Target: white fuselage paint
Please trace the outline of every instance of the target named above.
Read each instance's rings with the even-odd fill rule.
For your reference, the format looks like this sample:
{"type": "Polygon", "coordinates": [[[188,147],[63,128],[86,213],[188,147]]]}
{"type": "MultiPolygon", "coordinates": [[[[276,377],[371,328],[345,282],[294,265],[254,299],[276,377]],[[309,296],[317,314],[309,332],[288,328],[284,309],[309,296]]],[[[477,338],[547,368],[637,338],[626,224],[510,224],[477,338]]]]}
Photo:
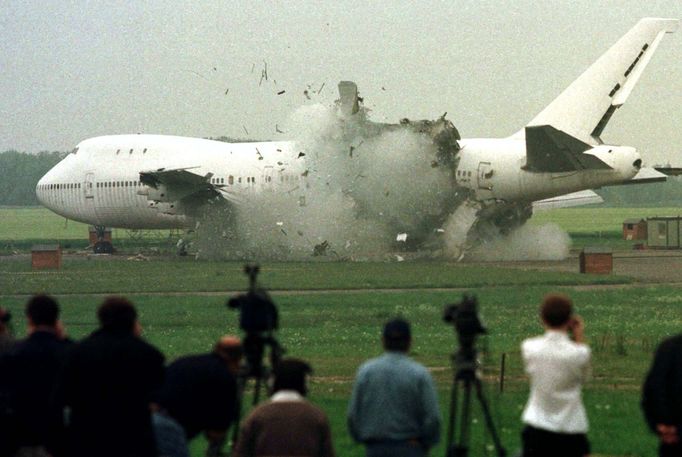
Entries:
{"type": "MultiPolygon", "coordinates": [[[[46,174],[38,183],[36,191],[41,204],[66,218],[94,225],[135,229],[185,228],[193,222],[182,213],[172,214],[164,204],[152,201],[145,195],[146,187],[140,183],[140,172],[164,169],[191,168],[190,172],[203,176],[212,173],[211,183],[223,186],[228,199],[238,206],[249,205],[249,199],[262,192],[286,193],[295,198],[312,198],[307,180],[305,157],[301,157],[293,142],[226,143],[202,139],[157,135],[119,135],[93,138],[80,142],[75,153],[70,154],[46,174]]],[[[540,173],[523,170],[526,160],[525,140],[509,139],[462,139],[453,185],[471,189],[478,201],[528,202],[630,180],[637,173],[639,156],[634,148],[602,145],[588,151],[613,168],[605,170],[586,170],[561,173],[540,173]]]]}

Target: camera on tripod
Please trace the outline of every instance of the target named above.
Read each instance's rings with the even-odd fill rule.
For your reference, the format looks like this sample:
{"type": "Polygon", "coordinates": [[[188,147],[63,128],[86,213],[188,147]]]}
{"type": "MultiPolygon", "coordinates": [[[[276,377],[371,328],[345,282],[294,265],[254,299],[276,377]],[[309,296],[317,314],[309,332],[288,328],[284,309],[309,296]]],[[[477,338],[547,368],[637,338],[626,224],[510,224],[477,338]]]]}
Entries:
{"type": "Polygon", "coordinates": [[[443,320],[447,323],[453,324],[458,335],[460,346],[460,350],[469,352],[473,348],[475,340],[478,335],[486,334],[487,330],[482,323],[478,311],[478,303],[476,297],[464,294],[461,302],[457,304],[452,304],[446,305],[443,316],[443,320]]]}
{"type": "MultiPolygon", "coordinates": [[[[254,378],[258,381],[265,381],[270,372],[263,367],[263,358],[266,347],[270,347],[270,369],[274,369],[279,363],[283,350],[274,336],[274,331],[278,329],[279,319],[277,307],[270,297],[267,291],[257,286],[257,276],[260,270],[259,265],[245,265],[244,272],[249,278],[249,291],[245,294],[241,294],[228,300],[227,307],[239,310],[239,326],[246,334],[242,344],[246,361],[246,365],[240,376],[244,378],[254,378]]],[[[257,402],[258,390],[253,402],[257,402]]]]}

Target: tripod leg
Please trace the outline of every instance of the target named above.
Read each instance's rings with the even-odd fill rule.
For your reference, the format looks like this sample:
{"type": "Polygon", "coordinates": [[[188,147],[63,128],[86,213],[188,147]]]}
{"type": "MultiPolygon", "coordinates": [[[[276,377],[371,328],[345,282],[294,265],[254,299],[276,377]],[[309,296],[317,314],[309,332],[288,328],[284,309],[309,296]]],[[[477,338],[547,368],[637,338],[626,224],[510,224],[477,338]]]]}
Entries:
{"type": "Polygon", "coordinates": [[[467,379],[463,379],[463,395],[462,410],[460,426],[460,437],[459,444],[455,444],[456,449],[455,454],[458,457],[466,457],[468,454],[470,424],[471,396],[471,380],[467,379]]]}
{"type": "Polygon", "coordinates": [[[454,431],[456,427],[456,415],[458,403],[458,382],[455,378],[452,385],[451,400],[449,414],[449,422],[447,434],[446,449],[446,457],[452,457],[452,444],[455,439],[454,435],[454,431]]]}
{"type": "Polygon", "coordinates": [[[478,400],[484,415],[485,422],[488,429],[491,434],[496,451],[498,457],[506,457],[506,450],[502,446],[501,442],[494,425],[486,399],[484,396],[482,386],[480,379],[476,378],[474,381],[476,385],[476,391],[478,400]]]}

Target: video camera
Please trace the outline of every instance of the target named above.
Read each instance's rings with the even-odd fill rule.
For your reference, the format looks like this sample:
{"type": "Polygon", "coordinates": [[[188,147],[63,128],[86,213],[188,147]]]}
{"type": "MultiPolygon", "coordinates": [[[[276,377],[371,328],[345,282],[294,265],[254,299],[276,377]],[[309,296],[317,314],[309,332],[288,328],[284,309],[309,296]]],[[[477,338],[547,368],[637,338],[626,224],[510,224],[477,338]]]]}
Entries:
{"type": "Polygon", "coordinates": [[[458,335],[460,346],[460,350],[463,355],[467,355],[473,352],[475,340],[478,335],[486,334],[487,330],[482,323],[478,311],[477,297],[464,294],[461,303],[446,305],[443,316],[443,320],[447,323],[453,324],[458,335]]]}
{"type": "Polygon", "coordinates": [[[257,287],[257,276],[260,270],[259,265],[250,265],[246,264],[244,268],[244,272],[249,278],[249,288],[248,292],[229,299],[226,306],[240,311],[240,316],[239,320],[240,328],[248,334],[273,331],[278,329],[278,312],[276,306],[266,291],[257,287]]]}

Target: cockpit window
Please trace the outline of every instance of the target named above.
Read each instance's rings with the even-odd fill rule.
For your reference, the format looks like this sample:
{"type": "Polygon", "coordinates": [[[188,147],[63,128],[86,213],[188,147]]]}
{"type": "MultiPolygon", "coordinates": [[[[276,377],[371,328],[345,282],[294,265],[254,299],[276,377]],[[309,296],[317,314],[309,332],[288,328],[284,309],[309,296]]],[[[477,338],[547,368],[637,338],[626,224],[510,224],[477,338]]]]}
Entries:
{"type": "Polygon", "coordinates": [[[76,155],[79,149],[77,146],[76,148],[71,151],[71,153],[75,155],[75,153],[76,155]]]}

